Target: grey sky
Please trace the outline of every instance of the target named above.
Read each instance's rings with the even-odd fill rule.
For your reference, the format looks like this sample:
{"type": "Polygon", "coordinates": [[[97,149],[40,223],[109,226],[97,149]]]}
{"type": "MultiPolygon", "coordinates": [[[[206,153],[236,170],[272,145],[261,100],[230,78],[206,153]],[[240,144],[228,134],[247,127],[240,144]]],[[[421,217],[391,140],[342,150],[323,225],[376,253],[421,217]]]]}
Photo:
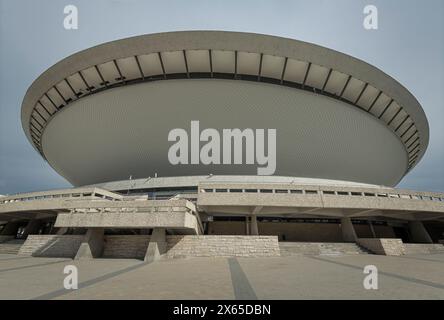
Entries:
{"type": "Polygon", "coordinates": [[[73,53],[104,42],[141,34],[181,30],[227,30],[262,33],[292,38],[314,43],[349,54],[376,66],[396,79],[414,94],[425,110],[430,126],[430,142],[428,150],[420,163],[398,186],[405,188],[444,191],[444,0],[361,0],[263,1],[259,0],[239,1],[182,1],[104,0],[87,1],[39,0],[0,0],[0,194],[65,187],[70,186],[34,150],[25,137],[20,124],[20,107],[25,92],[34,79],[46,69],[61,59],[73,53]],[[63,28],[63,7],[69,4],[75,4],[79,10],[79,29],[68,31],[63,28]],[[376,5],[379,12],[379,29],[371,31],[363,29],[363,8],[368,4],[376,5]]]}

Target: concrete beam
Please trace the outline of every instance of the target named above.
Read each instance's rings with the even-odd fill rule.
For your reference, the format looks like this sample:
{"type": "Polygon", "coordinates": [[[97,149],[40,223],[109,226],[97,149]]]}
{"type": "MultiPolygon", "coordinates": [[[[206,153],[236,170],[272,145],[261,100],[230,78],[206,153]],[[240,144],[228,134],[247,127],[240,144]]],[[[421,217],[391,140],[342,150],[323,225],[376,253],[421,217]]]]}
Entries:
{"type": "Polygon", "coordinates": [[[83,259],[91,259],[100,257],[102,255],[104,247],[104,228],[89,228],[81,244],[75,257],[76,260],[83,259]]]}
{"type": "Polygon", "coordinates": [[[150,238],[149,244],[145,255],[144,261],[147,262],[152,262],[158,260],[162,257],[162,255],[166,253],[167,246],[166,239],[166,230],[163,228],[154,228],[150,238]]]}
{"type": "Polygon", "coordinates": [[[187,230],[191,234],[199,234],[199,223],[195,215],[191,213],[182,211],[167,211],[163,212],[131,212],[129,213],[111,212],[75,213],[59,213],[54,227],[89,228],[156,228],[179,229],[187,230]]]}
{"type": "Polygon", "coordinates": [[[364,217],[377,216],[382,214],[383,213],[381,210],[377,209],[363,209],[359,210],[351,210],[351,212],[346,214],[346,216],[351,217],[364,217]]]}

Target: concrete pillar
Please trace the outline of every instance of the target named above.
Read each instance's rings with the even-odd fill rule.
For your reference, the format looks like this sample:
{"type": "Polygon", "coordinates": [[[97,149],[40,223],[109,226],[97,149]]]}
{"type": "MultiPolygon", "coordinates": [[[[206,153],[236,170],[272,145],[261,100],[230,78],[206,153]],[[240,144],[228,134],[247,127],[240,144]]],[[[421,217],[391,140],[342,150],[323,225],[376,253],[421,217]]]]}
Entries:
{"type": "Polygon", "coordinates": [[[368,220],[368,222],[373,238],[376,238],[376,234],[371,220],[368,220]]]}
{"type": "Polygon", "coordinates": [[[75,257],[76,260],[81,259],[91,259],[100,257],[102,255],[104,247],[104,228],[89,228],[86,234],[83,239],[81,244],[75,257]]]}
{"type": "Polygon", "coordinates": [[[16,222],[13,221],[9,222],[5,225],[0,234],[3,235],[11,235],[16,236],[20,223],[21,222],[16,222]]]}
{"type": "Polygon", "coordinates": [[[166,230],[163,228],[154,228],[150,238],[149,244],[145,255],[144,261],[147,262],[152,262],[157,260],[161,258],[162,255],[166,253],[167,246],[166,239],[166,230]]]}
{"type": "Polygon", "coordinates": [[[247,216],[245,216],[245,223],[246,231],[246,235],[249,235],[250,233],[249,217],[247,216]]]}
{"type": "Polygon", "coordinates": [[[258,228],[257,219],[256,215],[252,215],[251,217],[250,230],[250,234],[253,235],[259,235],[258,228]]]}
{"type": "Polygon", "coordinates": [[[415,243],[433,243],[433,241],[430,236],[426,229],[421,221],[410,221],[408,224],[409,229],[411,238],[411,241],[415,243]]]}
{"type": "Polygon", "coordinates": [[[37,233],[40,228],[42,224],[42,220],[37,219],[33,219],[29,221],[24,230],[22,236],[23,239],[25,239],[31,234],[37,234],[37,233]]]}
{"type": "Polygon", "coordinates": [[[342,219],[341,217],[341,228],[343,241],[348,242],[356,242],[357,237],[356,234],[355,230],[352,223],[351,219],[347,217],[343,217],[342,219]]]}
{"type": "Polygon", "coordinates": [[[57,232],[56,230],[56,235],[63,235],[67,233],[68,232],[68,228],[66,227],[60,227],[62,228],[58,228],[57,232]]]}

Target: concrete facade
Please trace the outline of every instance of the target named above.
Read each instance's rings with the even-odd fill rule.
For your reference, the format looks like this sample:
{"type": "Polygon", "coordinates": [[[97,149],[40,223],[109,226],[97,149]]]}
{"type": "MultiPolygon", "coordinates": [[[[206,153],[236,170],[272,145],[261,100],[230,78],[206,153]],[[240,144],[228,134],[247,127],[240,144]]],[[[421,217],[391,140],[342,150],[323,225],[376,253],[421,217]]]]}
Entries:
{"type": "Polygon", "coordinates": [[[280,245],[295,252],[330,251],[360,253],[362,246],[376,254],[401,255],[410,250],[430,250],[444,238],[444,193],[397,189],[393,187],[418,163],[427,149],[429,138],[428,121],[420,104],[406,88],[382,71],[362,61],[332,50],[304,42],[264,35],[214,31],[192,31],[147,35],[114,41],[79,52],[47,69],[31,86],[23,99],[21,119],[26,136],[45,161],[76,187],[71,189],[40,191],[0,197],[0,221],[5,222],[0,239],[5,243],[26,241],[20,250],[20,254],[74,257],[78,260],[102,257],[139,258],[148,262],[177,257],[221,256],[225,257],[280,256],[280,245]],[[193,119],[199,119],[206,128],[254,128],[273,128],[279,132],[272,176],[258,176],[258,167],[244,162],[220,166],[216,161],[204,164],[199,159],[178,165],[165,160],[171,146],[167,137],[172,128],[188,128],[193,119]],[[404,243],[422,243],[406,248],[404,243]],[[281,178],[278,174],[295,175],[281,178]]]}
{"type": "MultiPolygon", "coordinates": [[[[22,253],[35,254],[53,254],[65,246],[62,256],[75,256],[79,259],[90,259],[96,257],[135,257],[153,261],[165,257],[179,256],[217,255],[238,254],[247,256],[253,252],[261,254],[252,244],[245,245],[246,253],[230,243],[237,235],[248,243],[247,238],[266,236],[276,237],[277,241],[322,242],[334,243],[367,241],[370,251],[393,255],[396,250],[387,249],[402,237],[404,242],[428,243],[441,241],[440,228],[444,215],[444,194],[403,190],[364,184],[294,178],[297,184],[286,178],[268,177],[260,184],[258,177],[252,177],[250,184],[247,177],[231,178],[211,176],[205,179],[201,177],[190,179],[152,178],[147,181],[153,189],[144,189],[144,182],[135,181],[132,189],[124,189],[124,183],[116,183],[111,191],[96,186],[32,193],[2,197],[0,203],[0,219],[8,221],[2,230],[6,242],[13,237],[27,239],[22,253]],[[173,238],[187,235],[201,235],[209,238],[182,238],[174,247],[168,247],[173,238]],[[423,222],[433,222],[433,239],[423,222]],[[52,235],[43,234],[40,241],[34,233],[38,230],[52,235]],[[48,229],[38,228],[48,223],[53,226],[48,229]],[[82,239],[81,244],[77,243],[79,234],[82,239]],[[216,241],[224,241],[219,248],[216,241]],[[323,183],[314,186],[314,181],[323,183]],[[180,190],[176,183],[186,192],[180,190]]],[[[258,241],[258,248],[265,247],[258,241]]]]}
{"type": "MultiPolygon", "coordinates": [[[[339,242],[343,241],[340,223],[317,223],[277,222],[266,222],[258,221],[258,229],[260,235],[274,235],[278,236],[280,241],[320,242],[339,242]]],[[[213,235],[249,235],[245,222],[237,221],[214,221],[208,223],[208,234],[213,235]]],[[[375,238],[397,238],[391,226],[375,225],[373,228],[375,232],[375,238]]],[[[371,238],[373,235],[369,225],[361,224],[352,225],[358,238],[371,238]]]]}

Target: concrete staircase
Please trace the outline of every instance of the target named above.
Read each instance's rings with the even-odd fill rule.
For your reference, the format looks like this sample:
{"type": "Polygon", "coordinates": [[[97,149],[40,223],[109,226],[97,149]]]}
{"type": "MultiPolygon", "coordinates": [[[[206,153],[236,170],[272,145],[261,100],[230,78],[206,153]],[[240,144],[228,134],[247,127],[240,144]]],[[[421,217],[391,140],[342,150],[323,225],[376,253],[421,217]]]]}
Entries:
{"type": "Polygon", "coordinates": [[[444,245],[442,244],[422,244],[404,243],[405,253],[406,255],[423,254],[425,254],[444,253],[444,245]]]}
{"type": "Polygon", "coordinates": [[[25,240],[19,239],[15,239],[6,242],[0,243],[0,254],[18,254],[19,251],[22,245],[24,244],[25,240]]]}
{"type": "Polygon", "coordinates": [[[347,255],[364,254],[368,254],[369,252],[355,243],[344,243],[304,242],[279,242],[281,256],[308,255],[326,255],[330,256],[347,255]]]}

